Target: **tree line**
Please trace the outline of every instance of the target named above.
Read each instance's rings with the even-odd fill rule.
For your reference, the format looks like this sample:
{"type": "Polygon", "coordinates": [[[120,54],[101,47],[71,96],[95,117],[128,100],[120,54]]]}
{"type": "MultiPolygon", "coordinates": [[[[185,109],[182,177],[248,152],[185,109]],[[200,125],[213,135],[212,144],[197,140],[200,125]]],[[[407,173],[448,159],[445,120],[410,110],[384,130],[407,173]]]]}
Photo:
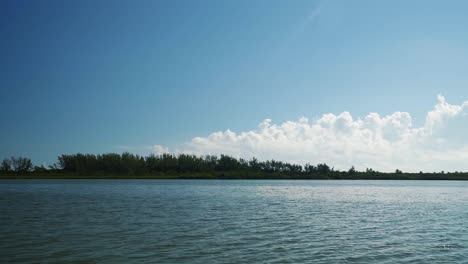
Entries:
{"type": "Polygon", "coordinates": [[[449,173],[442,172],[426,173],[405,173],[398,169],[392,173],[379,172],[369,168],[364,171],[358,171],[353,167],[345,171],[336,170],[325,163],[314,165],[309,164],[301,165],[274,160],[260,161],[255,158],[248,160],[225,155],[215,156],[216,155],[199,156],[187,154],[169,154],[142,156],[126,152],[121,154],[114,153],[98,154],[64,154],[59,156],[56,163],[48,167],[40,166],[34,166],[30,159],[25,157],[12,157],[3,160],[0,167],[0,174],[13,177],[20,175],[38,176],[73,177],[97,177],[110,178],[114,177],[135,178],[181,178],[254,179],[441,179],[468,180],[468,173],[457,172],[449,173]]]}

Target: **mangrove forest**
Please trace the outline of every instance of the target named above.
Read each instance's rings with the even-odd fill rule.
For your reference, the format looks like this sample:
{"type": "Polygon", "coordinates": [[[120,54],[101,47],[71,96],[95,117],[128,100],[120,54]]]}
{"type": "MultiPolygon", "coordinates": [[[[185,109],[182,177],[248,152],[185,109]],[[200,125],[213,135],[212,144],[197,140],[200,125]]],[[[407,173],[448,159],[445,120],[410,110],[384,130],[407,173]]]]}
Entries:
{"type": "Polygon", "coordinates": [[[337,170],[326,164],[313,165],[309,164],[301,165],[274,160],[260,161],[255,158],[247,160],[226,155],[214,156],[215,155],[200,156],[185,154],[167,154],[142,156],[129,153],[79,154],[64,154],[59,156],[57,162],[50,166],[34,166],[30,159],[25,157],[13,157],[4,159],[0,166],[0,179],[27,178],[104,178],[153,179],[374,179],[443,180],[468,180],[468,172],[430,172],[408,173],[397,169],[393,172],[380,172],[369,168],[364,171],[359,171],[352,167],[348,170],[344,171],[337,170]]]}

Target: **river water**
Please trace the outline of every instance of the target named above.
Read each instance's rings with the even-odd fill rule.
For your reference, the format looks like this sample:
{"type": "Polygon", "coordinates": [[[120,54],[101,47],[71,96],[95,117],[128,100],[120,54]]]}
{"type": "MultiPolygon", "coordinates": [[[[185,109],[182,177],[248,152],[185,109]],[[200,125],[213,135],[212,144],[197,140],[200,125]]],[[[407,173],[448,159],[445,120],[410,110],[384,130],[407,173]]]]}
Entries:
{"type": "Polygon", "coordinates": [[[0,263],[253,263],[468,263],[468,182],[446,181],[344,181],[229,180],[16,180],[0,180],[0,263]]]}

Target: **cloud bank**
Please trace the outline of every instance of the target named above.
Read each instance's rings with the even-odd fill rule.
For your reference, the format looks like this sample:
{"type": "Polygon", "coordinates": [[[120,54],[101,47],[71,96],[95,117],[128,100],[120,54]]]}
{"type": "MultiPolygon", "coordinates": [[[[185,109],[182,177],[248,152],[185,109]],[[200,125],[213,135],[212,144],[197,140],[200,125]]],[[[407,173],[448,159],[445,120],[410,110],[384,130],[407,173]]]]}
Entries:
{"type": "MultiPolygon", "coordinates": [[[[433,110],[427,113],[424,125],[420,127],[413,127],[411,114],[404,112],[398,112],[385,116],[381,116],[377,113],[370,113],[363,118],[353,118],[349,112],[344,112],[338,115],[329,113],[313,121],[303,117],[296,121],[288,121],[281,124],[274,124],[271,119],[266,119],[254,130],[237,133],[230,130],[215,132],[205,137],[195,137],[190,142],[183,145],[177,152],[190,153],[199,155],[212,154],[227,154],[237,157],[247,158],[256,157],[261,160],[274,159],[302,164],[309,163],[313,164],[322,163],[328,163],[341,171],[355,165],[357,169],[371,168],[383,171],[393,171],[398,168],[407,171],[468,171],[468,101],[458,105],[448,104],[443,96],[438,96],[438,101],[433,110]]],[[[168,151],[167,147],[157,146],[158,152],[168,151]]]]}

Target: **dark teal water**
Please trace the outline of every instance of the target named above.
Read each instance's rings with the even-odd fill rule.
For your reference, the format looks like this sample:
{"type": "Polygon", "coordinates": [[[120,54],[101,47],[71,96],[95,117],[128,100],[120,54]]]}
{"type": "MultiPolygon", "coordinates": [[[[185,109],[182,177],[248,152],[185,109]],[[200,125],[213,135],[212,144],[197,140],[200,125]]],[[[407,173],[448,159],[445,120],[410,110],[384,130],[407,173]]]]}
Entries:
{"type": "Polygon", "coordinates": [[[223,181],[117,180],[2,180],[0,186],[0,263],[468,263],[468,182],[416,181],[223,181]]]}

